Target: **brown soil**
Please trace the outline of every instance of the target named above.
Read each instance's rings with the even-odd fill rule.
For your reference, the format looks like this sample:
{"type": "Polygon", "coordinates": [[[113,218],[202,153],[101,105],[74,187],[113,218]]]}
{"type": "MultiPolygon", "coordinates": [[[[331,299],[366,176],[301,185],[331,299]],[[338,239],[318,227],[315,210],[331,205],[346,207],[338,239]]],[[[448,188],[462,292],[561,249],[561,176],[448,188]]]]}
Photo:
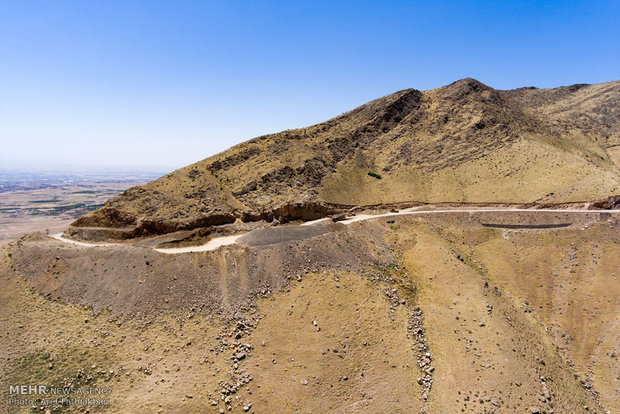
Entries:
{"type": "Polygon", "coordinates": [[[7,384],[62,381],[114,387],[110,407],[100,412],[217,412],[229,408],[236,412],[321,412],[526,412],[534,407],[543,412],[599,412],[620,410],[617,354],[620,350],[617,331],[620,300],[617,277],[619,232],[616,213],[519,213],[519,221],[542,225],[570,221],[570,227],[550,229],[485,229],[480,223],[514,223],[515,213],[440,213],[429,216],[400,216],[335,226],[328,231],[264,245],[227,246],[211,252],[165,255],[137,245],[89,248],[64,244],[43,236],[30,236],[1,249],[0,276],[3,282],[0,350],[1,390],[8,390],[7,384]]]}

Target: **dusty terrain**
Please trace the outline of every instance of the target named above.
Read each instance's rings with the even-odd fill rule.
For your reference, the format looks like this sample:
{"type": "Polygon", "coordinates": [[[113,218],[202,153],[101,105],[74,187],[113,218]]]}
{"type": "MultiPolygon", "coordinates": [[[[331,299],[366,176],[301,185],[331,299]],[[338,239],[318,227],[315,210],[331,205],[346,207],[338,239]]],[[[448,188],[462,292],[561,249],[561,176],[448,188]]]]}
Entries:
{"type": "Polygon", "coordinates": [[[83,247],[41,236],[29,236],[2,250],[3,310],[0,321],[5,336],[0,343],[2,391],[10,384],[67,383],[113,388],[109,407],[91,407],[91,412],[274,412],[533,412],[616,412],[620,407],[618,312],[620,308],[618,212],[486,212],[471,213],[441,213],[418,216],[385,217],[334,226],[311,237],[252,246],[234,245],[199,253],[162,254],[142,245],[83,247]],[[569,227],[528,229],[486,228],[484,223],[526,223],[545,225],[570,222],[569,227]]]}

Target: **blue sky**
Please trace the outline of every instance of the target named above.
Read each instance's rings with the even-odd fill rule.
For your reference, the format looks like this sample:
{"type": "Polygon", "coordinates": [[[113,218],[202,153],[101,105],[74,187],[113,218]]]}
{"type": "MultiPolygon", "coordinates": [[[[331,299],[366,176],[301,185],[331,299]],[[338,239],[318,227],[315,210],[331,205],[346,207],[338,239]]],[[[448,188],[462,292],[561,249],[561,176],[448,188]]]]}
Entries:
{"type": "Polygon", "coordinates": [[[596,83],[620,79],[620,1],[602,1],[262,1],[48,1],[2,0],[0,4],[0,163],[6,166],[62,164],[172,169],[197,161],[255,136],[321,122],[375,98],[404,88],[430,89],[470,76],[500,90],[524,86],[550,87],[576,83],[596,83]]]}

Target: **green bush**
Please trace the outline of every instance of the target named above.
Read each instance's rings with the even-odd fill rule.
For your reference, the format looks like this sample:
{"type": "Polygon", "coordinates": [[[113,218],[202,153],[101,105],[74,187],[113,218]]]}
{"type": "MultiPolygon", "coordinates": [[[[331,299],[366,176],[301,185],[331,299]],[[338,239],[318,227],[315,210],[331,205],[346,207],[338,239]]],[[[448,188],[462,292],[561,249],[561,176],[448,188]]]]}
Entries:
{"type": "Polygon", "coordinates": [[[373,172],[368,172],[368,175],[375,178],[380,179],[382,178],[381,175],[378,174],[373,172]]]}

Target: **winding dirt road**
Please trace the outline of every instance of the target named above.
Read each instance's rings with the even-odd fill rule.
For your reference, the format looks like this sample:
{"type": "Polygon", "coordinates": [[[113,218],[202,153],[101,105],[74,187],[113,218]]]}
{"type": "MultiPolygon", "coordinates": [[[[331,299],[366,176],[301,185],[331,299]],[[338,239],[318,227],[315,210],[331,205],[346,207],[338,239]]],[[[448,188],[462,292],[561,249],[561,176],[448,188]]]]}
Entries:
{"type": "MultiPolygon", "coordinates": [[[[481,212],[538,213],[542,212],[547,213],[566,213],[577,214],[610,213],[620,215],[620,210],[589,210],[567,209],[526,209],[504,208],[487,208],[483,207],[466,209],[437,209],[429,210],[424,207],[413,207],[396,212],[392,212],[380,214],[360,214],[338,222],[345,225],[361,221],[380,218],[408,215],[426,215],[444,213],[477,213],[481,212]]],[[[203,245],[177,248],[154,248],[155,251],[166,254],[174,254],[211,251],[223,246],[236,244],[242,237],[258,231],[264,231],[269,228],[261,228],[250,232],[236,235],[213,238],[203,245]]],[[[123,244],[117,243],[89,243],[71,240],[62,236],[62,232],[51,236],[55,239],[64,242],[86,247],[98,247],[123,246],[123,244]]],[[[317,220],[306,222],[299,226],[320,226],[332,222],[332,218],[323,218],[317,220]]],[[[275,227],[281,229],[287,227],[275,227]]]]}

